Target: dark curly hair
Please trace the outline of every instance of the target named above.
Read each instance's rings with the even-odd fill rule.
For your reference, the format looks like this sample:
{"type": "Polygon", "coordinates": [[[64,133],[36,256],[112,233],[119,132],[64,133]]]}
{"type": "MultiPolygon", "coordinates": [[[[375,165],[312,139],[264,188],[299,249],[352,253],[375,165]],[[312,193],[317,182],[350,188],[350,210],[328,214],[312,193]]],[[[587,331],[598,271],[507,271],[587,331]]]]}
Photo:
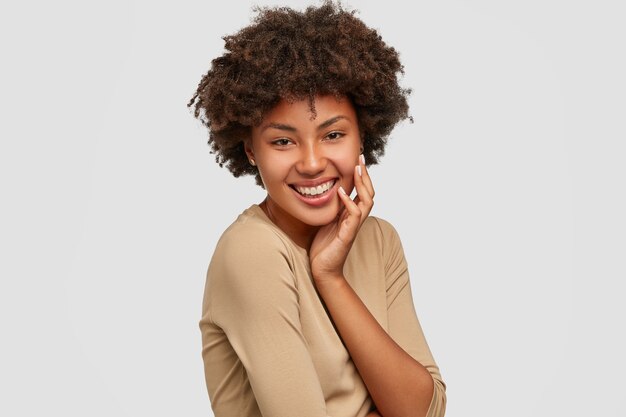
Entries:
{"type": "Polygon", "coordinates": [[[356,111],[364,148],[363,153],[367,164],[375,164],[384,153],[387,138],[396,123],[408,117],[407,97],[412,90],[399,87],[397,75],[404,73],[398,52],[385,44],[377,31],[368,27],[355,16],[356,11],[345,11],[341,5],[328,0],[318,7],[309,6],[303,13],[286,7],[270,8],[255,8],[257,15],[251,24],[233,35],[224,37],[226,53],[213,60],[210,70],[202,78],[195,93],[187,105],[194,108],[194,114],[209,130],[208,142],[220,166],[226,165],[236,178],[244,174],[255,174],[257,184],[263,186],[256,166],[251,166],[244,151],[243,141],[250,137],[251,127],[260,124],[265,114],[282,99],[292,101],[307,98],[315,117],[314,96],[329,94],[350,99],[356,111]]]}

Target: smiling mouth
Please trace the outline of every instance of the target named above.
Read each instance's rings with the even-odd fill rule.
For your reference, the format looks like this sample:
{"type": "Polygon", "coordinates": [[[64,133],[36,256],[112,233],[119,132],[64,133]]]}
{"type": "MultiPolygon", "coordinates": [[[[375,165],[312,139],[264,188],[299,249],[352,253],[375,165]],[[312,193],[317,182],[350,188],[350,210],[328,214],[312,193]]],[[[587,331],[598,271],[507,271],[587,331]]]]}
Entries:
{"type": "Polygon", "coordinates": [[[332,189],[337,180],[336,178],[331,180],[317,186],[313,187],[304,187],[293,185],[288,185],[295,191],[302,196],[306,198],[316,198],[321,196],[327,194],[330,189],[332,189]]]}

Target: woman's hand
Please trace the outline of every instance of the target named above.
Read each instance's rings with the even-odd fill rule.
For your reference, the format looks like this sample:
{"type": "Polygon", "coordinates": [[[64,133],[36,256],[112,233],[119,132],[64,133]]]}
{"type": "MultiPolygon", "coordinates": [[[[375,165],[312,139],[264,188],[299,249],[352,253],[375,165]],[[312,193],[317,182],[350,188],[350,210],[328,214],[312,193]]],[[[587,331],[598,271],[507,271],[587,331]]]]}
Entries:
{"type": "Polygon", "coordinates": [[[343,267],[350,249],[360,227],[368,216],[373,206],[374,189],[361,154],[359,162],[354,171],[354,182],[357,194],[353,201],[340,186],[338,196],[344,205],[336,220],[319,229],[312,243],[309,253],[311,272],[316,283],[343,278],[343,267]]]}

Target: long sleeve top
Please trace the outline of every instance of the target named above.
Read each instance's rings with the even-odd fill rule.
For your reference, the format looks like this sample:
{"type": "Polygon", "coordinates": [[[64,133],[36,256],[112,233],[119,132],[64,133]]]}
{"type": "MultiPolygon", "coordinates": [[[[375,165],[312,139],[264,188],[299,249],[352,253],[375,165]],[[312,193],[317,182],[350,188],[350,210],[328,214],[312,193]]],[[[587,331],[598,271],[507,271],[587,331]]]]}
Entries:
{"type": "MultiPolygon", "coordinates": [[[[297,245],[269,219],[257,204],[244,211],[224,233],[218,242],[208,269],[199,327],[202,335],[202,355],[208,392],[215,417],[363,417],[374,408],[373,402],[316,289],[311,275],[307,251],[297,245]]],[[[399,345],[430,372],[434,382],[434,391],[427,417],[443,417],[446,404],[445,384],[428,346],[414,308],[407,265],[399,237],[394,228],[384,220],[371,216],[363,223],[348,255],[344,268],[345,278],[378,322],[399,345]]],[[[386,359],[380,357],[381,367],[386,359]]]]}

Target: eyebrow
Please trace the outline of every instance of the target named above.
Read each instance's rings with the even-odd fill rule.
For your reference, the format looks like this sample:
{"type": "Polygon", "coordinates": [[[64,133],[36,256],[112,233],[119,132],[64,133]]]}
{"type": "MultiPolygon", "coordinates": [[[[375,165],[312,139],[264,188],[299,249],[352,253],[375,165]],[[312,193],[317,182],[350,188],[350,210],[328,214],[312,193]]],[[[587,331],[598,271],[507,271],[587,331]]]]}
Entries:
{"type": "MultiPolygon", "coordinates": [[[[297,130],[296,128],[288,124],[274,123],[271,122],[262,127],[262,132],[268,128],[273,128],[286,131],[292,132],[296,132],[297,130]]],[[[347,116],[340,115],[329,119],[320,124],[317,128],[318,131],[328,127],[342,119],[347,119],[347,116]]]]}

